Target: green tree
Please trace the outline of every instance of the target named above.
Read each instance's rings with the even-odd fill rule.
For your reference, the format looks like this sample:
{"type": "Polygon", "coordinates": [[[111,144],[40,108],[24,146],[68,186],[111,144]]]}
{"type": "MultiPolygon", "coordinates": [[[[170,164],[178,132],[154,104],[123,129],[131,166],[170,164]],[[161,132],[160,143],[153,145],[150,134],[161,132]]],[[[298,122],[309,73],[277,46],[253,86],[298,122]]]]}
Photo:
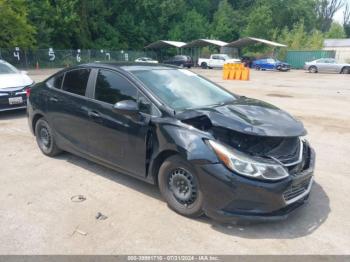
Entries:
{"type": "Polygon", "coordinates": [[[231,5],[227,0],[223,0],[219,3],[217,11],[214,13],[213,20],[211,26],[211,33],[213,37],[225,41],[231,41],[239,38],[240,26],[240,16],[239,12],[235,11],[231,5]]]}
{"type": "Polygon", "coordinates": [[[341,38],[346,38],[346,34],[342,25],[338,24],[340,23],[333,22],[331,25],[330,30],[326,33],[326,37],[329,38],[334,38],[332,39],[341,38]]]}
{"type": "Polygon", "coordinates": [[[168,35],[169,39],[177,40],[182,41],[189,41],[194,39],[203,38],[207,38],[208,36],[208,25],[204,17],[198,13],[195,9],[192,9],[192,10],[186,13],[183,18],[181,22],[180,22],[171,29],[168,35]]]}
{"type": "Polygon", "coordinates": [[[36,32],[34,27],[28,23],[27,14],[27,8],[25,0],[0,0],[0,47],[7,48],[12,48],[16,46],[27,48],[31,48],[35,46],[35,34],[36,32]]]}
{"type": "Polygon", "coordinates": [[[249,36],[261,38],[271,39],[273,35],[273,15],[272,11],[269,6],[265,5],[262,5],[257,7],[253,9],[248,17],[248,22],[246,27],[243,33],[245,36],[249,36]]]}

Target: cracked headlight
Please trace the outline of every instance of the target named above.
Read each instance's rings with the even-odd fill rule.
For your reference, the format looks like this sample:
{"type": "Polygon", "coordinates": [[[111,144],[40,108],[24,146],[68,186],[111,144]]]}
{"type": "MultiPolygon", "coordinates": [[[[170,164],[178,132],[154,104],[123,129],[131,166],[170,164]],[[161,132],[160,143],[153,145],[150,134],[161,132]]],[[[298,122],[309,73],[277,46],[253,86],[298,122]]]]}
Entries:
{"type": "Polygon", "coordinates": [[[223,163],[227,168],[240,174],[247,177],[259,179],[272,180],[279,180],[289,176],[289,175],[285,168],[279,164],[273,162],[265,159],[261,158],[259,160],[251,158],[250,156],[234,149],[221,144],[212,140],[207,140],[208,143],[212,148],[218,157],[223,163]]]}

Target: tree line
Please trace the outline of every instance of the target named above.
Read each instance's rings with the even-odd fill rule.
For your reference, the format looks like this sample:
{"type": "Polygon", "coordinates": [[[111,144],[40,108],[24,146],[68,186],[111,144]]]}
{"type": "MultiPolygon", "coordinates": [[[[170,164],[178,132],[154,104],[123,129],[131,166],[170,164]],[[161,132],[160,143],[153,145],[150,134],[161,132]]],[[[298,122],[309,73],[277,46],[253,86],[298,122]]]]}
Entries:
{"type": "Polygon", "coordinates": [[[206,38],[219,39],[223,41],[232,41],[245,36],[250,36],[279,41],[286,44],[293,49],[321,48],[324,37],[335,38],[341,38],[350,37],[350,30],[349,5],[344,12],[344,20],[342,24],[333,22],[334,14],[345,4],[344,0],[171,0],[0,0],[0,48],[11,48],[18,46],[25,48],[85,49],[98,49],[102,48],[116,50],[121,49],[138,50],[150,43],[161,39],[176,40],[185,42],[200,38],[206,38]]]}

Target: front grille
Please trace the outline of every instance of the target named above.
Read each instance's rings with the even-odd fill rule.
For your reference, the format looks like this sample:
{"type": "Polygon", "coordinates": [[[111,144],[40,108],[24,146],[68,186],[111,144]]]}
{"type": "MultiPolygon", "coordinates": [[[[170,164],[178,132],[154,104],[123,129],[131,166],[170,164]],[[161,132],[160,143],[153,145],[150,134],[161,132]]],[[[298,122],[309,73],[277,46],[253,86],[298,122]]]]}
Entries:
{"type": "Polygon", "coordinates": [[[309,178],[296,185],[291,185],[283,194],[284,200],[287,201],[291,200],[297,197],[307,191],[308,188],[311,180],[311,178],[309,178]]]}

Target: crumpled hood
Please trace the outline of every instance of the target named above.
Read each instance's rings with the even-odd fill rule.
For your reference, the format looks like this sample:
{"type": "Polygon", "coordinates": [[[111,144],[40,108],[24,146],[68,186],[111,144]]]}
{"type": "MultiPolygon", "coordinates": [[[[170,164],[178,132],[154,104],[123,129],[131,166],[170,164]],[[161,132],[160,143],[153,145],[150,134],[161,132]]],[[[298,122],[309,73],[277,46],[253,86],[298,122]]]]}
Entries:
{"type": "Polygon", "coordinates": [[[272,105],[262,101],[243,97],[239,97],[238,99],[226,105],[217,107],[194,110],[189,110],[177,115],[178,120],[187,120],[193,118],[199,117],[204,115],[208,117],[212,125],[229,129],[246,134],[259,136],[282,137],[293,137],[306,135],[306,131],[302,123],[294,118],[286,112],[272,105]]]}
{"type": "Polygon", "coordinates": [[[17,74],[0,74],[0,90],[5,88],[16,87],[22,87],[33,84],[33,80],[29,79],[31,78],[25,74],[19,74],[21,73],[17,74]]]}

